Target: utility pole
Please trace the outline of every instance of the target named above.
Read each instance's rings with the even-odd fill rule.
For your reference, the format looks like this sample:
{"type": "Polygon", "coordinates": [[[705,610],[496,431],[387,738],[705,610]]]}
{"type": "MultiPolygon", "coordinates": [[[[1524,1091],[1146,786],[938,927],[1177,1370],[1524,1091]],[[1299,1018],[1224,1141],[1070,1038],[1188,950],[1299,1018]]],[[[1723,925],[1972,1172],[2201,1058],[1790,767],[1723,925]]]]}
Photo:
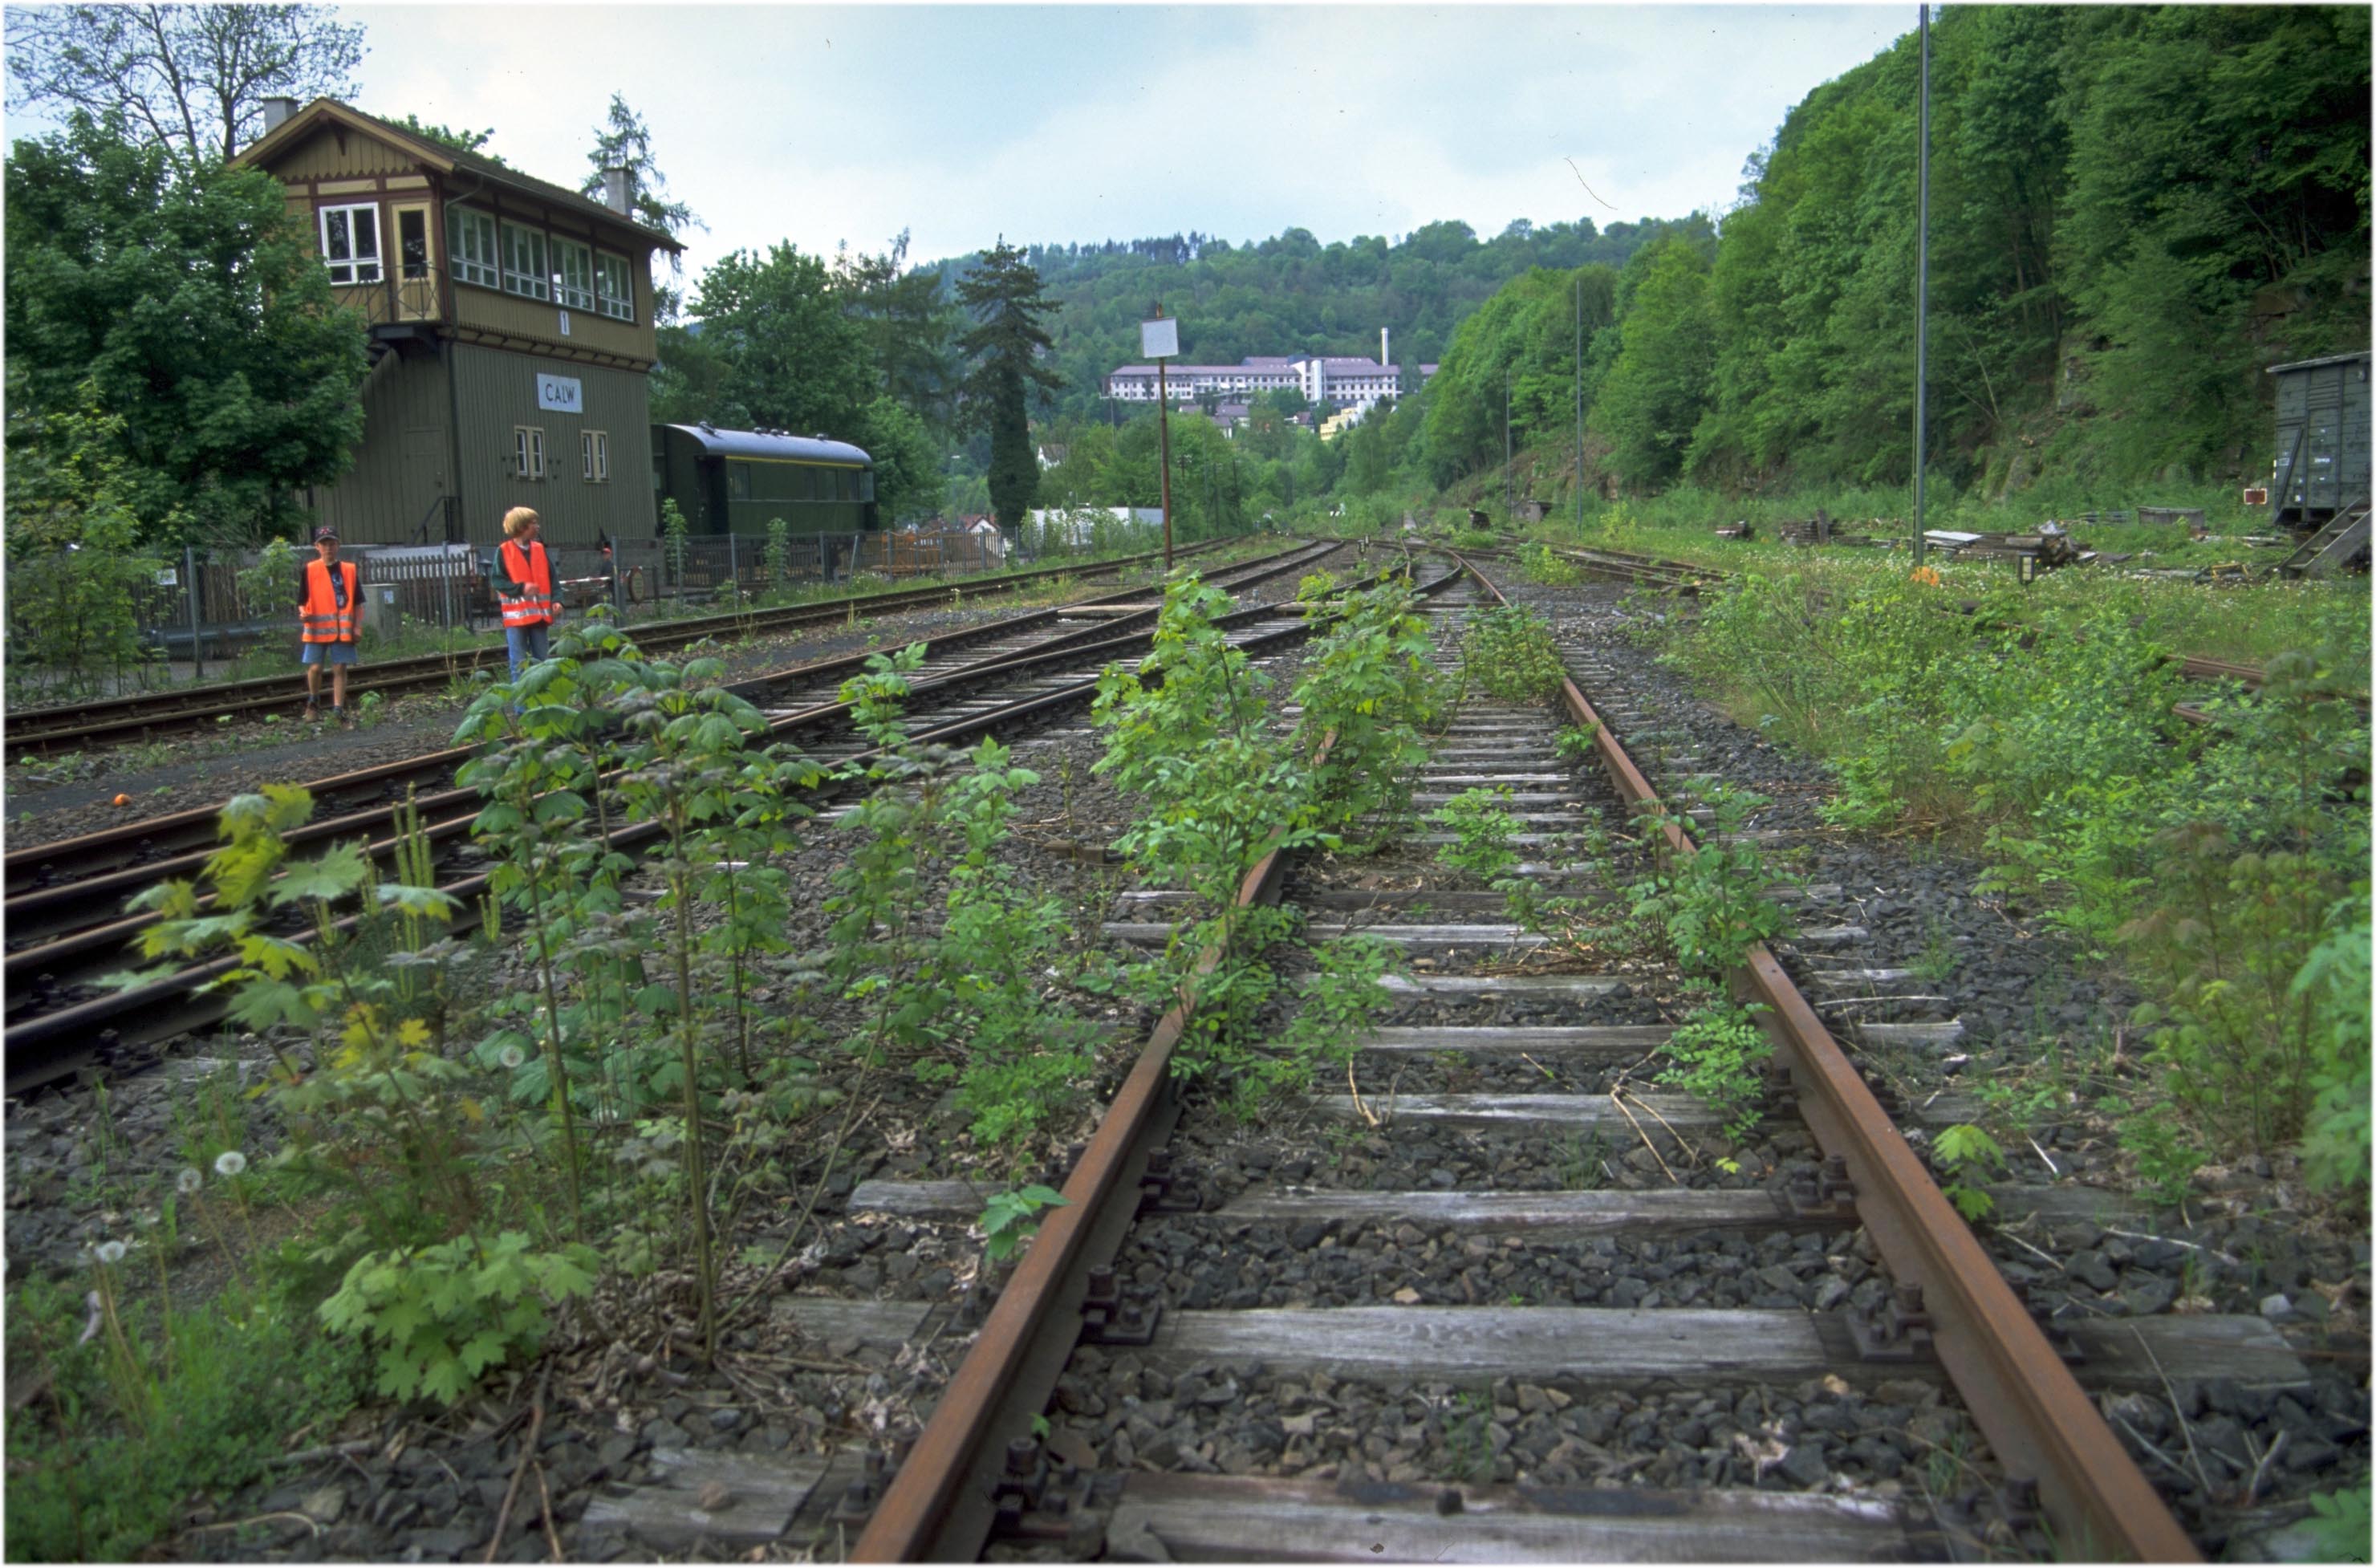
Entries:
{"type": "Polygon", "coordinates": [[[1504,379],[1504,501],[1505,514],[1512,512],[1512,486],[1511,465],[1513,460],[1511,430],[1510,377],[1510,367],[1505,365],[1504,379]]]}
{"type": "Polygon", "coordinates": [[[1927,309],[1930,6],[1926,2],[1919,6],[1920,68],[1918,161],[1918,270],[1916,386],[1914,410],[1914,559],[1918,569],[1924,565],[1927,554],[1925,535],[1927,347],[1927,309]]]}
{"type": "Polygon", "coordinates": [[[1574,402],[1576,425],[1575,446],[1575,529],[1580,537],[1583,527],[1583,487],[1582,458],[1584,447],[1584,414],[1582,396],[1582,362],[1583,343],[1581,297],[1582,269],[1578,268],[1575,281],[1575,320],[1574,402]]]}
{"type": "Polygon", "coordinates": [[[1168,439],[1168,358],[1177,353],[1177,325],[1156,326],[1165,322],[1159,301],[1156,303],[1153,322],[1142,325],[1143,350],[1155,359],[1158,369],[1158,412],[1164,563],[1165,575],[1168,581],[1173,567],[1172,525],[1168,439]]]}

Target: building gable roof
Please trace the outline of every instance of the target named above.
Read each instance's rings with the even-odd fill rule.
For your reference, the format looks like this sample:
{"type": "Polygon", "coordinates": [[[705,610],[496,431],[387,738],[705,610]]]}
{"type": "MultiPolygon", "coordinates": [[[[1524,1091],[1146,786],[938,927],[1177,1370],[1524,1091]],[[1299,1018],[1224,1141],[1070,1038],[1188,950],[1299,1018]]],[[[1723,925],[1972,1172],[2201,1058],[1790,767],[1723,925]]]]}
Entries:
{"type": "Polygon", "coordinates": [[[517,191],[576,216],[632,232],[653,246],[681,253],[684,247],[666,232],[629,219],[606,205],[559,185],[540,180],[490,159],[442,144],[330,98],[320,98],[306,106],[233,157],[232,163],[267,168],[272,160],[291,150],[327,125],[342,125],[383,141],[442,174],[462,174],[517,191]]]}

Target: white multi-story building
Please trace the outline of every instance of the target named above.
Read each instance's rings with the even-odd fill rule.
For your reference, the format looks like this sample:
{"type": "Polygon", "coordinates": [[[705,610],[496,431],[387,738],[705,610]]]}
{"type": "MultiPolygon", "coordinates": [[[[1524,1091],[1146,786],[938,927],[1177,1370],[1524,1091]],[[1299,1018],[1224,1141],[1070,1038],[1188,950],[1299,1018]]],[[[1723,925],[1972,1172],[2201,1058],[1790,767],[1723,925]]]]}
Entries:
{"type": "MultiPolygon", "coordinates": [[[[1116,400],[1150,403],[1158,400],[1159,379],[1174,405],[1184,405],[1211,395],[1241,403],[1266,391],[1297,389],[1313,405],[1367,408],[1383,398],[1399,398],[1403,394],[1403,368],[1385,361],[1347,356],[1250,356],[1235,365],[1170,363],[1160,377],[1154,364],[1125,364],[1105,377],[1105,395],[1116,400]]],[[[1414,391],[1436,372],[1436,364],[1420,364],[1414,391]]],[[[1388,352],[1388,336],[1381,331],[1381,352],[1388,352]]]]}

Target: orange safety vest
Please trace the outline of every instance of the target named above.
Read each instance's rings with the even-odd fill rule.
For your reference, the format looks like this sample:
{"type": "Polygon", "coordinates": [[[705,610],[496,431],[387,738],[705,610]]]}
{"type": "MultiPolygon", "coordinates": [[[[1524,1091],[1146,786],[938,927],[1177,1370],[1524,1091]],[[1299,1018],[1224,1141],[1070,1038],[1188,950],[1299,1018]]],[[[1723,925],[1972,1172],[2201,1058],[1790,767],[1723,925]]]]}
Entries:
{"type": "Polygon", "coordinates": [[[330,643],[351,642],[357,640],[360,621],[359,574],[357,564],[350,560],[336,563],[343,575],[346,590],[346,607],[340,609],[326,562],[317,558],[306,564],[307,594],[301,613],[302,640],[306,643],[330,643]]]}
{"type": "Polygon", "coordinates": [[[502,564],[512,582],[528,585],[528,591],[517,598],[500,596],[503,624],[507,627],[547,624],[557,615],[560,607],[552,595],[550,557],[539,541],[525,550],[517,541],[507,540],[501,545],[502,564]]]}

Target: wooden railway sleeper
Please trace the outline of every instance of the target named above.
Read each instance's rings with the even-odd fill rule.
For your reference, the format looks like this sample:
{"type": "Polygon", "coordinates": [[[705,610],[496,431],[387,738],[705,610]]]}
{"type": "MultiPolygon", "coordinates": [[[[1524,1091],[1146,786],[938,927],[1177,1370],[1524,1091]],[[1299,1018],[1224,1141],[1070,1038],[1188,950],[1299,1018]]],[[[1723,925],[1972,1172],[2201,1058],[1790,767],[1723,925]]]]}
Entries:
{"type": "Polygon", "coordinates": [[[2068,1365],[2082,1365],[2086,1360],[2085,1350],[2071,1335],[2067,1326],[2047,1308],[2031,1301],[2029,1285],[2026,1281],[2009,1278],[2007,1282],[2016,1299],[2027,1312],[2059,1358],[2068,1365]]]}

